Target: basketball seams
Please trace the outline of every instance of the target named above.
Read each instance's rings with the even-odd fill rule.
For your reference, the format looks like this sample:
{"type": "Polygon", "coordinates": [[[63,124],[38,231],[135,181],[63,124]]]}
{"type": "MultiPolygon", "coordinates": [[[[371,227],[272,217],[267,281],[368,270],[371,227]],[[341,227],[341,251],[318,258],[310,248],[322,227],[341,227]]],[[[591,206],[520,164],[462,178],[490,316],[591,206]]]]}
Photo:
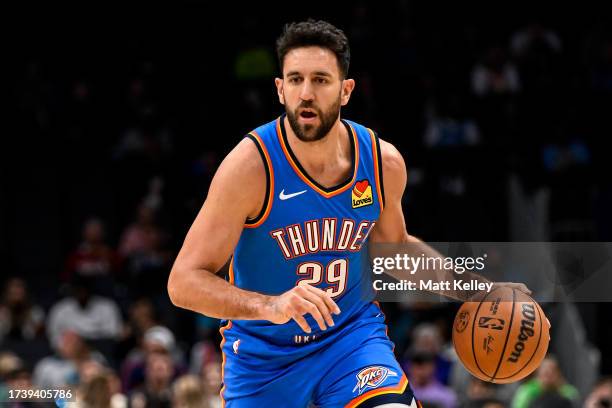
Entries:
{"type": "Polygon", "coordinates": [[[545,313],[536,301],[519,290],[506,287],[500,287],[487,294],[479,301],[464,303],[455,317],[452,343],[456,350],[459,358],[469,372],[476,377],[492,383],[511,383],[523,378],[532,373],[542,360],[548,347],[548,341],[542,332],[546,330],[545,325],[545,313]],[[488,305],[483,310],[482,306],[485,302],[492,303],[491,312],[497,314],[498,306],[502,306],[499,311],[504,319],[509,318],[504,331],[495,333],[489,330],[493,327],[497,330],[504,326],[498,327],[492,326],[488,322],[491,318],[483,319],[484,323],[477,329],[475,324],[479,324],[480,312],[487,315],[488,305]],[[491,298],[500,298],[496,294],[499,288],[506,305],[493,305],[491,298]],[[518,333],[520,342],[526,342],[525,337],[530,340],[524,345],[516,345],[513,340],[518,333]],[[465,323],[461,323],[458,317],[464,313],[475,314],[464,319],[465,323]],[[486,355],[481,350],[479,345],[484,338],[486,355]],[[472,324],[471,330],[458,331],[461,327],[472,324]],[[524,326],[540,332],[536,334],[524,328],[524,326]],[[493,340],[498,347],[489,348],[493,340]],[[506,355],[506,351],[513,353],[510,364],[510,354],[506,355]],[[531,354],[527,355],[529,347],[533,347],[531,354]],[[538,308],[537,313],[531,311],[533,307],[538,308]],[[529,318],[523,317],[528,309],[529,318]],[[517,347],[516,356],[513,348],[517,347]],[[510,308],[507,302],[512,301],[510,308]],[[524,323],[523,319],[529,320],[524,323]],[[510,289],[512,294],[510,298],[510,289]]]}
{"type": "Polygon", "coordinates": [[[494,373],[491,377],[491,382],[495,382],[496,376],[501,366],[507,346],[511,331],[514,319],[515,305],[516,297],[514,288],[512,288],[512,304],[511,317],[503,348],[500,357],[497,367],[494,373]]]}
{"type": "Polygon", "coordinates": [[[502,377],[497,378],[497,379],[502,380],[510,378],[516,375],[521,372],[524,368],[528,366],[536,354],[539,350],[539,345],[541,340],[543,329],[543,323],[539,305],[535,304],[535,301],[534,303],[534,307],[535,305],[538,312],[540,326],[539,331],[539,335],[537,343],[535,348],[531,356],[527,362],[518,370],[510,376],[502,377]]]}
{"type": "Polygon", "coordinates": [[[482,305],[488,296],[492,295],[495,291],[499,289],[499,287],[483,297],[478,306],[474,314],[472,321],[472,327],[471,344],[472,352],[475,364],[478,369],[486,378],[490,376],[482,370],[478,362],[478,359],[476,355],[475,348],[475,342],[474,340],[476,324],[476,320],[478,316],[479,311],[482,305]]]}

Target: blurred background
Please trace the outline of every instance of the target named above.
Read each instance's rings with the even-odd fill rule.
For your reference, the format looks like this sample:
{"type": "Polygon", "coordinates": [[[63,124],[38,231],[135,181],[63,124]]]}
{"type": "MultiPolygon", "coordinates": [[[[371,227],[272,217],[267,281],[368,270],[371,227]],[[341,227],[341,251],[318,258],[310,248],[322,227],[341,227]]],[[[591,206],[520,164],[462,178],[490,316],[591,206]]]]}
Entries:
{"type": "MultiPolygon", "coordinates": [[[[5,50],[8,105],[0,158],[0,253],[3,291],[0,300],[0,380],[5,388],[34,384],[40,387],[69,385],[78,388],[83,406],[114,407],[219,406],[220,368],[218,321],[177,309],[167,300],[166,281],[172,262],[191,223],[204,200],[210,180],[223,157],[250,130],[282,113],[272,81],[278,73],[274,43],[284,23],[311,17],[327,19],[346,31],[352,48],[350,75],[358,85],[343,116],[375,129],[382,138],[395,144],[407,160],[409,178],[404,207],[409,232],[428,241],[612,241],[612,186],[607,148],[612,129],[612,25],[604,8],[514,4],[488,6],[395,0],[384,2],[285,3],[278,6],[211,4],[200,1],[181,1],[163,5],[133,3],[119,7],[72,6],[69,13],[46,6],[23,5],[11,11],[5,50]]],[[[520,384],[501,387],[475,381],[460,367],[450,345],[450,328],[458,304],[389,304],[384,305],[396,353],[425,407],[599,407],[612,406],[612,346],[611,303],[543,304],[552,324],[551,355],[536,374],[520,384]]]]}

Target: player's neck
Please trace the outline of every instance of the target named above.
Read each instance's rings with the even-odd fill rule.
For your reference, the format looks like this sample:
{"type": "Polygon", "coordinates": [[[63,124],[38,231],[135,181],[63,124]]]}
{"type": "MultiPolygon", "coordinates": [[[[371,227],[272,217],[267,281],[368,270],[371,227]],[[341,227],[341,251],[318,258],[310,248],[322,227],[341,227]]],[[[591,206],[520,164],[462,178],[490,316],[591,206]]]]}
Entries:
{"type": "MultiPolygon", "coordinates": [[[[351,145],[348,133],[342,122],[338,118],[326,136],[319,140],[311,142],[306,142],[302,141],[296,136],[288,122],[288,120],[285,116],[284,123],[290,148],[298,159],[300,163],[312,177],[316,177],[330,171],[337,172],[345,167],[343,164],[351,163],[352,158],[351,145]]],[[[344,174],[339,174],[340,179],[344,174]]]]}

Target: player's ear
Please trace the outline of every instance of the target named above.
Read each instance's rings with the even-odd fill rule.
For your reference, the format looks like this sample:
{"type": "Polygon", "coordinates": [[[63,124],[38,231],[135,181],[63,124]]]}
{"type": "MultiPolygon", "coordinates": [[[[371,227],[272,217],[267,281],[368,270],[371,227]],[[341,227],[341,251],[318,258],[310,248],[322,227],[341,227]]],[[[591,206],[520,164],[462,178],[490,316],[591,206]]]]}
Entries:
{"type": "Polygon", "coordinates": [[[341,104],[342,106],[346,105],[349,101],[351,94],[354,89],[355,85],[355,81],[352,79],[346,79],[342,81],[341,98],[341,104]]]}
{"type": "Polygon", "coordinates": [[[284,96],[283,83],[283,79],[277,77],[276,79],[275,77],[275,84],[277,89],[277,93],[279,98],[280,103],[284,105],[285,103],[284,96]]]}

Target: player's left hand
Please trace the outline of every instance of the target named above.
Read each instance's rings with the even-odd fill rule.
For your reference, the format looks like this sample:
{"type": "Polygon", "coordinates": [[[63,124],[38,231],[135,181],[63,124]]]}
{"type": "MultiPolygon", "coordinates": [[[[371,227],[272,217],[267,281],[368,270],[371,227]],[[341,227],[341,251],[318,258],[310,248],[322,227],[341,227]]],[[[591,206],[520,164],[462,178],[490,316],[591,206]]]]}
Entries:
{"type": "Polygon", "coordinates": [[[516,289],[528,295],[532,295],[532,292],[526,285],[522,283],[508,282],[495,282],[493,285],[492,290],[499,287],[508,287],[514,289],[516,289]]]}
{"type": "MultiPolygon", "coordinates": [[[[532,295],[532,292],[526,285],[522,283],[506,282],[496,282],[493,286],[492,290],[497,287],[508,287],[519,290],[528,295],[532,295]]],[[[547,324],[550,330],[551,327],[550,319],[546,318],[546,319],[547,324]]]]}

